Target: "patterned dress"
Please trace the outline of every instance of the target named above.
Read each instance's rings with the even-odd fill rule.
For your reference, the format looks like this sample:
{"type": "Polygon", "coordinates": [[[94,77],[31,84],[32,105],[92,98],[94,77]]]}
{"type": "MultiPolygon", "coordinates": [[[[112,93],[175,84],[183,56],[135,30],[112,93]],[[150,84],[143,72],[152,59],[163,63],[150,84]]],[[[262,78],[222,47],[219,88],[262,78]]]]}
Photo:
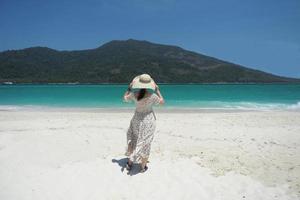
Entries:
{"type": "Polygon", "coordinates": [[[127,102],[131,101],[135,101],[136,107],[135,112],[130,122],[130,125],[127,132],[127,144],[126,151],[125,155],[129,157],[129,159],[135,163],[140,163],[142,158],[148,158],[150,153],[151,145],[152,140],[153,142],[154,133],[156,126],[156,118],[152,108],[153,105],[158,105],[160,100],[158,96],[154,93],[147,97],[145,97],[138,102],[133,93],[130,93],[129,98],[128,96],[127,102]],[[130,153],[130,149],[133,149],[132,153],[130,153]]]}

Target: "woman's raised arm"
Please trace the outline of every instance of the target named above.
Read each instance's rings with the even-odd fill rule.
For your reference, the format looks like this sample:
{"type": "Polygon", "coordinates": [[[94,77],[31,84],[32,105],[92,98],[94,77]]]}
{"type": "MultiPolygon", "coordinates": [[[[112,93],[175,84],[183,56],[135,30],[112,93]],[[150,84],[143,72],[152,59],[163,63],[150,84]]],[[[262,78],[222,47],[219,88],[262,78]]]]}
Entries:
{"type": "Polygon", "coordinates": [[[128,89],[126,91],[123,96],[123,101],[128,102],[128,101],[130,94],[130,93],[132,89],[131,86],[132,88],[132,81],[129,85],[128,89]]]}
{"type": "Polygon", "coordinates": [[[155,83],[155,90],[159,98],[160,98],[159,103],[161,105],[163,105],[165,102],[163,97],[160,92],[158,85],[155,83]]]}

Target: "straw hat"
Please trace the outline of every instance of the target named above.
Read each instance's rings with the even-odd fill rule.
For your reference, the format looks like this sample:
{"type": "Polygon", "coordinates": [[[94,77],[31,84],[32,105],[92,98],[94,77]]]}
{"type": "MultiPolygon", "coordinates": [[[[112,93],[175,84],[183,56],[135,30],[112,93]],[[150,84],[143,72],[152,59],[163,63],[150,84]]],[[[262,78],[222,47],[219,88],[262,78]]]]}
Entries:
{"type": "Polygon", "coordinates": [[[146,74],[142,74],[137,76],[133,79],[132,84],[132,88],[135,89],[142,89],[142,88],[155,90],[155,83],[153,79],[152,79],[150,75],[146,74]]]}

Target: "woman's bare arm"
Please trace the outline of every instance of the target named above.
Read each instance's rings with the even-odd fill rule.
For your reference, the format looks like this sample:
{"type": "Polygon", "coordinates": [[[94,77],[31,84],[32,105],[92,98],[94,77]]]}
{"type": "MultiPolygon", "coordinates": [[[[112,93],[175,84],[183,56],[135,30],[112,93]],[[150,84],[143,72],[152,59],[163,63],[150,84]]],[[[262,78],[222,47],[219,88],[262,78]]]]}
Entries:
{"type": "Polygon", "coordinates": [[[129,85],[128,89],[126,91],[123,96],[123,101],[128,101],[128,98],[130,94],[132,85],[132,81],[129,85]]]}
{"type": "Polygon", "coordinates": [[[162,105],[165,103],[163,96],[162,96],[158,86],[159,85],[155,84],[155,90],[157,94],[160,99],[159,104],[162,105]]]}

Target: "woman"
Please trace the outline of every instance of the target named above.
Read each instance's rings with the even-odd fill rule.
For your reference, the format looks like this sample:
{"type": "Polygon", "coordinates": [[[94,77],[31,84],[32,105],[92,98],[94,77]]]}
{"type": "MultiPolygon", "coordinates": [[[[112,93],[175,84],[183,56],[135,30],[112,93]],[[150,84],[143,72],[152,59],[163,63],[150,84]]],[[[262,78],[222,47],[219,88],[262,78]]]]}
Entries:
{"type": "Polygon", "coordinates": [[[158,87],[153,80],[148,74],[143,74],[134,78],[134,79],[130,84],[128,88],[123,97],[125,102],[134,101],[136,105],[135,113],[130,122],[130,125],[127,132],[127,149],[125,155],[128,156],[128,160],[126,168],[129,172],[131,170],[133,163],[139,163],[141,168],[141,172],[145,172],[148,168],[146,165],[149,157],[151,147],[151,143],[153,139],[156,125],[156,118],[152,108],[153,105],[160,105],[164,104],[164,99],[161,94],[158,87]],[[132,90],[137,90],[136,92],[132,92],[132,90]]]}

